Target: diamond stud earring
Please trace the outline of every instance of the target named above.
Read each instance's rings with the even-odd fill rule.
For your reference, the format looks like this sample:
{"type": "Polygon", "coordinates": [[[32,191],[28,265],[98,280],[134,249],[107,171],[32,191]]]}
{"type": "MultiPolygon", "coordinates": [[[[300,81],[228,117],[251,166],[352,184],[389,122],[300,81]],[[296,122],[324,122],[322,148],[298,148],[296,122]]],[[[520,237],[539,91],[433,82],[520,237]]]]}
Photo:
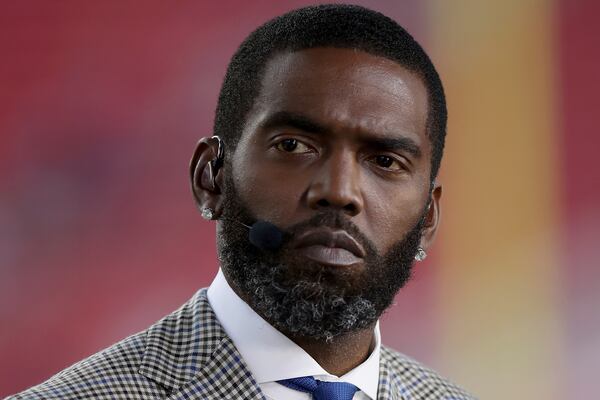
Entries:
{"type": "Polygon", "coordinates": [[[213,209],[206,207],[205,207],[201,210],[201,214],[204,219],[208,220],[212,220],[214,217],[215,212],[214,211],[213,209]]]}
{"type": "Polygon", "coordinates": [[[424,249],[420,247],[419,247],[417,251],[417,253],[414,258],[415,258],[415,260],[419,262],[424,260],[427,256],[427,255],[424,249]]]}

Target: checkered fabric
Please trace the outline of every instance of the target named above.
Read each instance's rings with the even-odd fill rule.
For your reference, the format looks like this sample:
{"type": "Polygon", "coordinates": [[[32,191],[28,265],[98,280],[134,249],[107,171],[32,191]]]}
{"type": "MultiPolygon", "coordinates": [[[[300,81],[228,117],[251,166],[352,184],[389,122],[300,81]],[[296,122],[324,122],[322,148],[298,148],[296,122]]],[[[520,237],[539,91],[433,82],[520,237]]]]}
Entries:
{"type": "MultiPolygon", "coordinates": [[[[206,289],[202,289],[178,310],[159,321],[148,329],[132,336],[60,372],[45,382],[20,393],[6,398],[11,400],[22,399],[121,399],[125,400],[150,399],[188,400],[195,399],[266,399],[252,376],[233,343],[221,327],[207,300],[206,289]]],[[[378,400],[470,400],[474,398],[415,361],[384,347],[381,354],[378,400]]]]}

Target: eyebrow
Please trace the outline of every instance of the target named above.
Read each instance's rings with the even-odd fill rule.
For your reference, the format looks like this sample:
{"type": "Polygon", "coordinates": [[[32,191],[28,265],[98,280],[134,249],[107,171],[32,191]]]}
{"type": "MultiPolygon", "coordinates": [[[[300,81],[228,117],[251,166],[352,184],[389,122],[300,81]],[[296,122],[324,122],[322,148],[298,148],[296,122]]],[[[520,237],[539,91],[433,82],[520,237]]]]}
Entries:
{"type": "Polygon", "coordinates": [[[280,127],[284,126],[298,129],[307,132],[321,134],[326,132],[327,128],[323,125],[303,115],[286,111],[278,111],[269,117],[262,125],[262,129],[268,130],[276,127],[280,127]]]}
{"type": "MultiPolygon", "coordinates": [[[[269,117],[262,124],[262,129],[267,130],[282,126],[298,129],[305,132],[318,134],[322,134],[328,131],[327,127],[304,115],[286,111],[278,111],[269,117]]],[[[412,139],[405,136],[399,137],[370,137],[364,140],[368,146],[378,150],[387,151],[404,151],[416,158],[420,158],[422,154],[421,150],[417,143],[412,139]]]]}
{"type": "Polygon", "coordinates": [[[368,139],[369,144],[376,149],[392,151],[395,150],[399,150],[407,152],[415,158],[420,158],[422,154],[420,147],[411,138],[405,137],[395,137],[393,138],[378,138],[368,139]]]}

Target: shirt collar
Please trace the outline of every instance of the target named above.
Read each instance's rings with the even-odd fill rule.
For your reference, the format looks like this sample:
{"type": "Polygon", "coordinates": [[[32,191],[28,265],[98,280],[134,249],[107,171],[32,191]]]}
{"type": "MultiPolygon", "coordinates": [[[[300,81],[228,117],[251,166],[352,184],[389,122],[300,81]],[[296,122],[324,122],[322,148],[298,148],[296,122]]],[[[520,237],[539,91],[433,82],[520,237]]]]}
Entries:
{"type": "Polygon", "coordinates": [[[237,348],[256,380],[259,384],[303,376],[312,376],[322,380],[347,382],[356,386],[372,399],[376,399],[379,379],[380,337],[379,323],[377,323],[374,332],[374,344],[372,352],[363,363],[339,378],[328,373],[305,351],[259,316],[256,312],[235,293],[226,280],[220,268],[208,290],[207,297],[213,310],[222,326],[237,348]]]}

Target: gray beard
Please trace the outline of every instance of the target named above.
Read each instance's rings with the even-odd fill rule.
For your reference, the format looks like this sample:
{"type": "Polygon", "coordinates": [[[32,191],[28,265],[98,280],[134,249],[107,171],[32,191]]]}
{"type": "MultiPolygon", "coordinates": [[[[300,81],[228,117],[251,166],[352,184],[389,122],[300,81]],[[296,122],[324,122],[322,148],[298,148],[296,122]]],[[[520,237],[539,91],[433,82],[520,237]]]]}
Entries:
{"type": "Polygon", "coordinates": [[[298,337],[329,341],[338,336],[361,330],[373,325],[384,311],[390,306],[398,290],[406,284],[410,278],[415,255],[419,245],[425,219],[425,211],[413,228],[384,255],[380,255],[374,246],[349,219],[339,212],[329,211],[317,213],[310,219],[286,229],[281,248],[273,252],[261,250],[251,244],[248,239],[248,230],[236,221],[250,225],[257,220],[241,201],[236,192],[231,178],[225,178],[223,217],[219,222],[218,248],[220,261],[225,275],[234,289],[256,312],[277,329],[290,337],[298,337]],[[329,267],[295,257],[288,245],[293,236],[309,227],[325,226],[346,231],[362,244],[366,252],[365,267],[360,270],[329,267]]]}

